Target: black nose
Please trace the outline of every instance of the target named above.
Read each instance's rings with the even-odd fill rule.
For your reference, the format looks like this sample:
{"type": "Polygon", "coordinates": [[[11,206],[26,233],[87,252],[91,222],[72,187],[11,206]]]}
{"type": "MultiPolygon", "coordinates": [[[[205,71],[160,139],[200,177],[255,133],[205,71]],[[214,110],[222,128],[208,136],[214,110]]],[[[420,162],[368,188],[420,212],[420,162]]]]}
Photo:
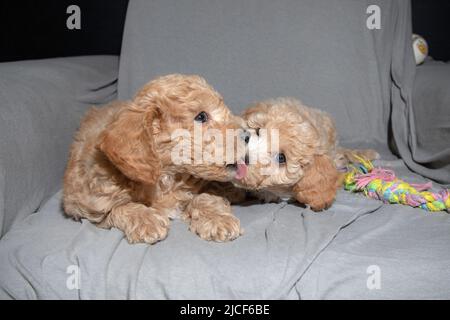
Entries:
{"type": "Polygon", "coordinates": [[[248,144],[250,140],[251,133],[247,131],[244,131],[241,136],[241,138],[246,142],[244,143],[248,144]]]}

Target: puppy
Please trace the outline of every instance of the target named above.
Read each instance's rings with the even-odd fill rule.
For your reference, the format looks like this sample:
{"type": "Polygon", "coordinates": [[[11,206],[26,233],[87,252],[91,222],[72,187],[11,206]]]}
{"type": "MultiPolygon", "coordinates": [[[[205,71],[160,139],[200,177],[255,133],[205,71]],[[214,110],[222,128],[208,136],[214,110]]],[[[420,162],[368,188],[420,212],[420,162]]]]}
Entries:
{"type": "MultiPolygon", "coordinates": [[[[305,106],[298,100],[291,98],[278,98],[257,103],[251,106],[243,113],[243,117],[252,132],[249,145],[250,163],[246,177],[233,183],[237,186],[249,190],[256,190],[258,196],[266,201],[278,201],[282,199],[295,199],[302,204],[309,205],[312,210],[318,211],[328,208],[334,201],[337,189],[342,184],[338,167],[344,167],[348,162],[353,160],[355,155],[363,156],[371,160],[380,157],[374,150],[354,150],[339,148],[337,140],[337,134],[333,119],[325,112],[305,106]]],[[[228,193],[235,202],[241,201],[243,195],[235,191],[228,193]]]]}
{"type": "MultiPolygon", "coordinates": [[[[192,152],[212,147],[213,139],[203,139],[203,134],[211,129],[224,134],[227,129],[239,130],[243,123],[228,110],[222,98],[203,78],[193,75],[172,74],[158,78],[143,86],[131,101],[115,102],[98,109],[93,108],[86,115],[72,145],[64,179],[63,203],[66,214],[76,219],[84,218],[103,228],[115,227],[122,230],[130,243],[144,242],[152,244],[165,238],[168,234],[170,219],[180,217],[188,222],[191,230],[204,239],[222,242],[235,239],[241,232],[239,220],[233,215],[229,203],[225,198],[200,192],[207,180],[232,181],[243,177],[246,167],[237,161],[245,156],[237,152],[245,149],[245,143],[248,139],[244,132],[239,138],[233,139],[231,148],[236,152],[234,156],[218,163],[193,160],[192,152]],[[185,150],[189,155],[182,161],[174,161],[174,150],[186,136],[183,146],[189,146],[185,150]],[[177,130],[186,133],[183,137],[173,135],[177,130]],[[202,136],[195,138],[196,127],[202,136]]],[[[228,146],[217,144],[214,149],[216,153],[223,153],[228,146]]]]}

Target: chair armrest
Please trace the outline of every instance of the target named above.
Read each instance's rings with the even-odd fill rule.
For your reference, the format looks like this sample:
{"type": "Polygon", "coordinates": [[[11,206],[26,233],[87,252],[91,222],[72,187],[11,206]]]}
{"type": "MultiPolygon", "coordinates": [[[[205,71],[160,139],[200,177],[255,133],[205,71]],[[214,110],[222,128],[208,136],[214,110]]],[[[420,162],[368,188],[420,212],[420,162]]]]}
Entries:
{"type": "Polygon", "coordinates": [[[412,150],[412,154],[414,161],[438,172],[436,180],[441,181],[450,181],[450,71],[450,64],[431,60],[427,60],[424,64],[417,67],[412,98],[412,116],[410,120],[413,124],[411,142],[412,150]]]}
{"type": "Polygon", "coordinates": [[[73,135],[85,110],[92,104],[102,104],[116,98],[118,66],[118,56],[86,56],[78,57],[0,63],[0,236],[6,232],[14,222],[36,211],[43,202],[60,187],[70,144],[73,135]]]}

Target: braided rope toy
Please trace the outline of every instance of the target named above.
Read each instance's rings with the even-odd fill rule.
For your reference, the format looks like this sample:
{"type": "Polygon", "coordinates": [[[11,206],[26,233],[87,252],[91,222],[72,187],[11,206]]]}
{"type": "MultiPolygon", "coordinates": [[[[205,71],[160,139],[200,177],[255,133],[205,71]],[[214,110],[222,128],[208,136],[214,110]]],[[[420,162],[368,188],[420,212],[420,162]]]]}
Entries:
{"type": "Polygon", "coordinates": [[[367,197],[383,201],[384,203],[401,204],[424,209],[431,212],[444,211],[450,212],[450,190],[444,189],[436,193],[428,191],[432,186],[431,182],[423,184],[410,184],[396,177],[394,171],[380,168],[375,168],[370,161],[355,155],[360,163],[348,165],[343,182],[345,190],[353,192],[363,192],[367,197]]]}

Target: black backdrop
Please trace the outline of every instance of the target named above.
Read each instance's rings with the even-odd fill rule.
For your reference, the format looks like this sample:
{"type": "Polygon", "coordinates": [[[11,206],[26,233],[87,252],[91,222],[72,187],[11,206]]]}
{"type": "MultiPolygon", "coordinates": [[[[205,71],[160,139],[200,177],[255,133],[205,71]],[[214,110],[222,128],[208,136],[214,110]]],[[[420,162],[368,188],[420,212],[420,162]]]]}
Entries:
{"type": "MultiPolygon", "coordinates": [[[[0,0],[0,61],[8,61],[45,58],[63,56],[98,54],[120,54],[121,42],[128,0],[0,0]],[[67,6],[77,4],[81,9],[81,30],[67,30],[66,21],[69,16],[66,12],[67,6]]],[[[450,60],[450,21],[447,17],[450,13],[450,0],[412,0],[413,18],[413,26],[414,32],[423,35],[430,45],[430,55],[436,59],[446,61],[450,60]]]]}
{"type": "Polygon", "coordinates": [[[122,35],[128,0],[11,0],[0,0],[0,61],[6,61],[64,56],[103,54],[120,54],[122,35]],[[78,5],[81,10],[81,30],[69,30],[66,26],[66,20],[71,15],[66,13],[67,7],[73,4],[78,5]]]}
{"type": "Polygon", "coordinates": [[[450,61],[450,0],[412,0],[413,28],[414,32],[423,36],[429,44],[429,52],[432,57],[437,60],[450,61]]]}

